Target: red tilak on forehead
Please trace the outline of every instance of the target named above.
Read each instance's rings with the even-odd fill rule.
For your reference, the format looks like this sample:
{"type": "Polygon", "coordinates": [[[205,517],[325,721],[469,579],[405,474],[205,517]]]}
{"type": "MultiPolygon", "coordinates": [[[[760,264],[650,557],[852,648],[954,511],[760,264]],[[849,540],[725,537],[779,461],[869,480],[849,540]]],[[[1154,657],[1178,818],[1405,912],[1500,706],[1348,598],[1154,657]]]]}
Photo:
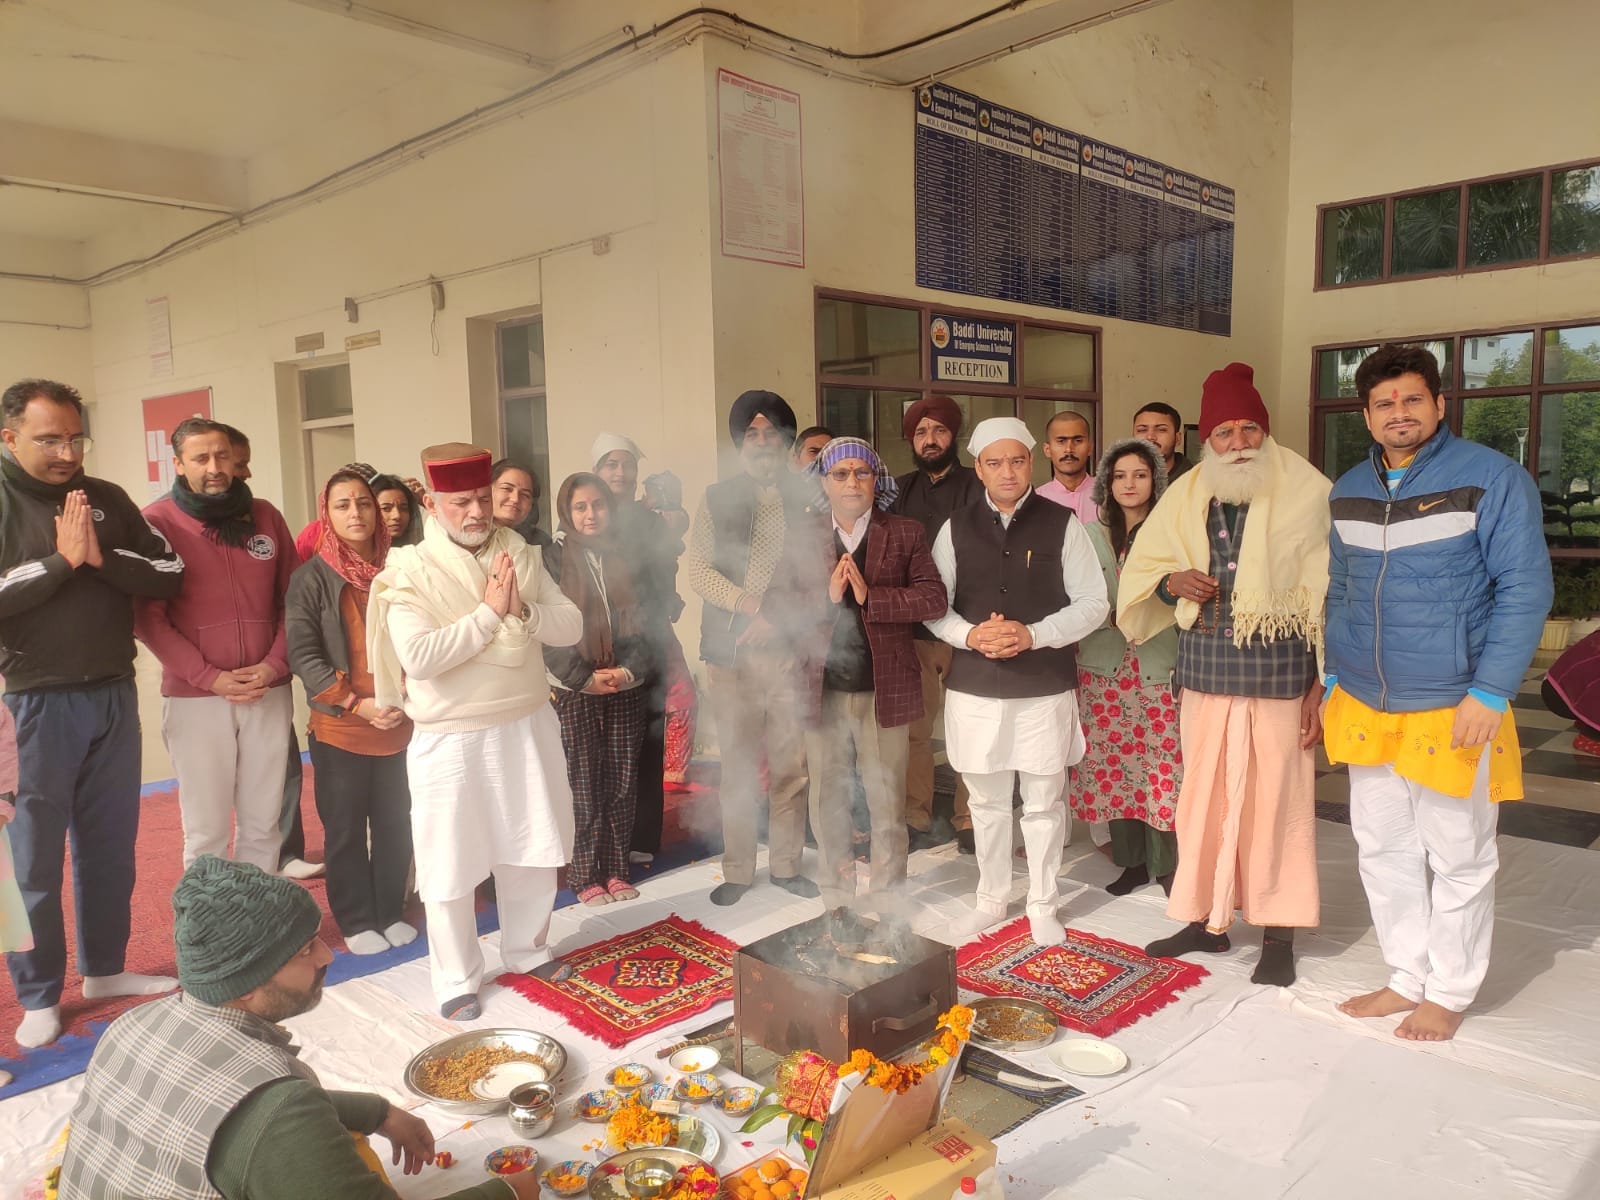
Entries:
{"type": "Polygon", "coordinates": [[[1398,400],[1400,397],[1398,386],[1392,388],[1390,400],[1398,400]]]}

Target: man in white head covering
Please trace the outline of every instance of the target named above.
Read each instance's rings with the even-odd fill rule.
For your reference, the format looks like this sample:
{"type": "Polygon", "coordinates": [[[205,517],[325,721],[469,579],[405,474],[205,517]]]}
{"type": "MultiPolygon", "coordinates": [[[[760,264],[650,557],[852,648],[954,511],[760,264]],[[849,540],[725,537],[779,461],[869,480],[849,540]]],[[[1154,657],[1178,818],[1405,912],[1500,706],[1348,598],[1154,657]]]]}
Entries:
{"type": "Polygon", "coordinates": [[[1037,499],[1031,486],[1034,439],[1022,420],[1000,416],[979,423],[968,444],[985,496],[953,513],[934,540],[933,558],[949,594],[949,610],[927,627],[954,648],[945,705],[945,740],[949,761],[969,789],[979,875],[975,909],[957,928],[968,936],[1003,920],[1011,890],[1013,785],[1019,781],[1023,800],[1022,829],[1030,873],[1027,908],[1032,939],[1041,945],[1062,943],[1066,933],[1056,914],[1059,874],[1068,819],[1063,797],[1066,769],[1084,754],[1084,740],[1077,709],[1074,644],[1106,622],[1110,607],[1095,551],[1079,519],[1069,509],[1037,499]]]}

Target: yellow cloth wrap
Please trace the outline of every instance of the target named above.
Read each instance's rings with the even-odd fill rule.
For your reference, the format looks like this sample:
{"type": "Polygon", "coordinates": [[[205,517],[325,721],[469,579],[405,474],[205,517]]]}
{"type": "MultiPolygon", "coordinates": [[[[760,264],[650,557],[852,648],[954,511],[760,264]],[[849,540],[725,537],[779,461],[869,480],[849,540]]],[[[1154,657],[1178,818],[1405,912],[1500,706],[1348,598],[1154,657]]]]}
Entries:
{"type": "Polygon", "coordinates": [[[388,1176],[380,1158],[365,1135],[353,1132],[351,1134],[354,1141],[358,1155],[365,1164],[384,1181],[388,1183],[388,1176]]]}
{"type": "Polygon", "coordinates": [[[1490,801],[1518,801],[1524,797],[1520,747],[1512,710],[1503,714],[1498,732],[1486,746],[1452,749],[1451,744],[1456,709],[1448,708],[1406,713],[1383,713],[1369,707],[1336,685],[1326,704],[1323,716],[1325,749],[1331,762],[1359,765],[1392,764],[1398,776],[1448,796],[1464,798],[1470,795],[1485,749],[1491,753],[1488,787],[1490,801]]]}

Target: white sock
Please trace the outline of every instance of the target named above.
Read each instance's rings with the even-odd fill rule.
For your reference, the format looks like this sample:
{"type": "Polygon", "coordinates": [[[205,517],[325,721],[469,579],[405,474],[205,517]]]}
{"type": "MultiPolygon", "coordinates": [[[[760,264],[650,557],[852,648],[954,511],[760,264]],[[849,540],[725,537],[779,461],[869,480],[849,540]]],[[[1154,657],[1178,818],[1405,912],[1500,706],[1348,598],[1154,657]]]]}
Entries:
{"type": "Polygon", "coordinates": [[[417,929],[404,921],[397,921],[383,931],[383,936],[392,947],[399,947],[409,944],[417,938],[417,929]]]}
{"type": "Polygon", "coordinates": [[[991,906],[979,902],[967,913],[957,918],[951,922],[952,931],[962,938],[972,937],[985,931],[1004,920],[1007,911],[1004,906],[991,906]]]}
{"type": "Polygon", "coordinates": [[[1033,942],[1042,946],[1063,944],[1066,938],[1065,926],[1053,914],[1029,915],[1030,933],[1033,942]]]}
{"type": "Polygon", "coordinates": [[[41,1047],[56,1040],[62,1032],[59,1005],[46,1008],[25,1011],[24,1016],[14,1035],[18,1045],[27,1048],[41,1047]]]}
{"type": "Polygon", "coordinates": [[[345,939],[346,948],[352,953],[358,955],[369,955],[382,952],[390,948],[390,943],[384,935],[375,930],[364,930],[345,939]]]}
{"type": "Polygon", "coordinates": [[[178,979],[160,975],[147,975],[125,971],[115,975],[93,977],[84,976],[82,986],[82,993],[85,999],[100,999],[123,996],[158,995],[178,988],[178,979]]]}

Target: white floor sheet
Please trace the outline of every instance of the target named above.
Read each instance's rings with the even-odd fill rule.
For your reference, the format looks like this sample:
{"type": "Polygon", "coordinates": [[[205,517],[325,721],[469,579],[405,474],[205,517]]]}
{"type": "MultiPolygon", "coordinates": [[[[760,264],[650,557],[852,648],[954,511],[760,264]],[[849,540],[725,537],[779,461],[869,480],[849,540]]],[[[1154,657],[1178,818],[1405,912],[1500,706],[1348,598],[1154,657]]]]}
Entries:
{"type": "MultiPolygon", "coordinates": [[[[1324,925],[1298,938],[1300,980],[1288,991],[1255,987],[1247,981],[1260,941],[1256,930],[1236,925],[1233,952],[1205,962],[1211,977],[1112,1039],[1130,1056],[1130,1068],[1109,1079],[1073,1079],[1088,1095],[1025,1123],[1000,1141],[1002,1180],[1013,1199],[1040,1197],[1345,1200],[1596,1200],[1600,1193],[1600,859],[1591,851],[1503,837],[1493,961],[1483,995],[1454,1043],[1423,1047],[1393,1038],[1395,1019],[1359,1023],[1334,1011],[1337,999],[1382,985],[1386,977],[1355,867],[1355,849],[1347,826],[1318,823],[1324,925]]],[[[330,988],[320,1008],[290,1023],[326,1086],[376,1090],[405,1103],[399,1072],[416,1049],[462,1028],[435,1015],[424,959],[330,988]]],[[[744,944],[820,912],[821,905],[762,885],[731,909],[708,904],[716,864],[704,862],[647,882],[637,903],[558,911],[551,931],[559,949],[585,945],[678,911],[744,944]]],[[[488,987],[480,1025],[540,1028],[566,1045],[571,1063],[560,1084],[563,1118],[538,1146],[545,1161],[582,1156],[599,1129],[570,1119],[570,1100],[623,1060],[660,1065],[653,1052],[672,1032],[614,1051],[506,989],[488,987]]],[[[1173,928],[1155,887],[1116,900],[1101,889],[1117,872],[1082,839],[1068,849],[1062,916],[1070,926],[1139,945],[1173,928]]],[[[79,1084],[69,1080],[0,1104],[0,1196],[13,1197],[63,1127],[79,1084]]],[[[909,887],[919,930],[942,940],[976,884],[974,863],[949,847],[913,856],[909,887]]],[[[419,1108],[459,1159],[456,1168],[395,1181],[405,1197],[435,1197],[476,1179],[483,1153],[513,1139],[502,1116],[459,1130],[461,1118],[419,1108]]],[[[777,1143],[776,1125],[751,1138],[718,1113],[702,1110],[724,1136],[719,1168],[738,1167],[777,1143]]],[[[1039,1072],[1059,1074],[1042,1051],[1017,1058],[1039,1072]]],[[[681,1023],[688,1030],[732,1011],[727,1004],[681,1023]]],[[[1018,863],[1012,911],[1019,915],[1027,883],[1018,863]]],[[[484,940],[493,964],[497,934],[484,940]]]]}

